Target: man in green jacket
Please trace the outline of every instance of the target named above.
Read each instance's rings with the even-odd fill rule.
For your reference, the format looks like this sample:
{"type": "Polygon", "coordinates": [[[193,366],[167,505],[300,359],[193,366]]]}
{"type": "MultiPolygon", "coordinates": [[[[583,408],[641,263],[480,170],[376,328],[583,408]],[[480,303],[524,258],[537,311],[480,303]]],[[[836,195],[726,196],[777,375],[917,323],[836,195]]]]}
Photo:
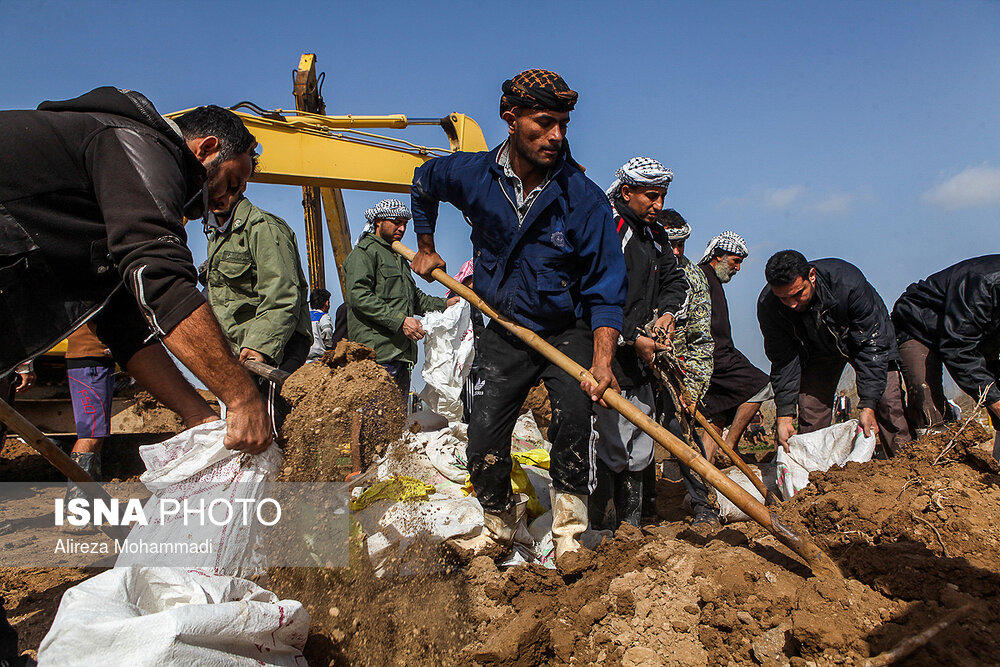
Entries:
{"type": "MultiPolygon", "coordinates": [[[[251,359],[292,373],[304,363],[312,340],[311,325],[308,307],[308,287],[302,269],[294,233],[284,220],[258,208],[245,198],[241,198],[230,213],[216,213],[215,225],[207,224],[209,302],[241,363],[251,359]]],[[[277,430],[288,410],[274,384],[260,378],[259,383],[277,430]]]]}
{"type": "Polygon", "coordinates": [[[411,369],[417,358],[417,341],[425,336],[421,324],[414,316],[441,310],[458,300],[429,296],[416,287],[409,266],[403,258],[391,249],[391,244],[402,239],[412,214],[400,200],[386,199],[364,212],[368,223],[357,244],[344,262],[347,291],[345,300],[348,308],[348,339],[372,348],[376,353],[376,361],[386,369],[396,382],[405,398],[409,393],[411,369]]]}

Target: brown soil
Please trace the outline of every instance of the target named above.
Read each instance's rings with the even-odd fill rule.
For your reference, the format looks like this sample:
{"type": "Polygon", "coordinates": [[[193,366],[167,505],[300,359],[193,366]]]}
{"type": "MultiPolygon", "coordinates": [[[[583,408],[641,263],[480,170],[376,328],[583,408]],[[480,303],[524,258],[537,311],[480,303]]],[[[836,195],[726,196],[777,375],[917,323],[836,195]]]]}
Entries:
{"type": "Polygon", "coordinates": [[[304,600],[315,620],[307,654],[312,664],[523,665],[547,664],[698,665],[859,665],[928,627],[951,610],[972,602],[972,610],[908,658],[907,665],[998,664],[1000,641],[1000,470],[981,444],[992,438],[973,425],[941,465],[931,465],[949,436],[924,439],[893,460],[856,464],[813,476],[813,484],[779,510],[788,522],[809,528],[817,543],[835,558],[846,575],[845,579],[817,578],[768,533],[753,523],[693,531],[678,508],[684,484],[660,479],[658,512],[665,521],[639,530],[626,526],[597,549],[593,565],[581,575],[570,578],[532,564],[501,572],[485,557],[448,575],[372,579],[357,571],[276,571],[269,585],[280,595],[292,595],[304,600]]]}
{"type": "Polygon", "coordinates": [[[551,415],[552,413],[550,401],[544,384],[540,382],[539,384],[532,388],[520,411],[522,414],[530,410],[537,425],[544,435],[551,423],[551,415]]]}
{"type": "MultiPolygon", "coordinates": [[[[905,665],[1000,665],[1000,469],[984,448],[991,435],[973,424],[937,466],[933,462],[949,440],[950,434],[923,439],[891,460],[856,464],[811,476],[812,484],[778,510],[788,523],[805,527],[841,567],[845,579],[816,578],[766,531],[751,523],[695,531],[679,506],[684,493],[681,481],[658,480],[660,523],[639,529],[624,527],[597,549],[591,568],[570,578],[534,565],[499,572],[489,559],[479,558],[464,568],[446,565],[437,550],[427,550],[425,561],[437,573],[376,578],[363,562],[361,536],[353,539],[351,569],[275,568],[263,584],[282,597],[302,600],[313,617],[306,653],[311,665],[533,665],[537,664],[706,665],[861,665],[970,601],[974,608],[907,659],[905,665]]],[[[372,455],[401,432],[403,419],[393,383],[364,348],[347,345],[297,372],[285,385],[284,394],[296,407],[285,426],[286,467],[281,476],[300,481],[340,480],[349,467],[350,414],[362,408],[383,430],[365,430],[363,442],[372,455]]],[[[24,648],[35,649],[52,621],[62,591],[93,573],[65,568],[0,570],[0,590],[24,648]]],[[[10,439],[0,462],[0,481],[42,472],[46,464],[10,439]]],[[[131,477],[125,464],[118,476],[131,477]]]]}
{"type": "Polygon", "coordinates": [[[293,408],[282,428],[285,454],[285,466],[279,479],[298,482],[343,481],[345,472],[350,472],[351,437],[352,419],[361,418],[360,442],[362,470],[385,451],[386,445],[400,437],[405,419],[404,405],[397,387],[384,368],[375,363],[375,352],[365,346],[344,340],[319,360],[305,365],[285,381],[281,394],[293,408]]]}

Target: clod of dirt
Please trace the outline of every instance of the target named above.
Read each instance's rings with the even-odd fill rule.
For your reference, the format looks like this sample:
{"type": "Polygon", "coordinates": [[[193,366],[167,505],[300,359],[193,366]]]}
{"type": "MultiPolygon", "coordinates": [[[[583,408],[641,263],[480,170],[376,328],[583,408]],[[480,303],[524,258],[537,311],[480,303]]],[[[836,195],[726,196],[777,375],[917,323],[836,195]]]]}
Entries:
{"type": "Polygon", "coordinates": [[[135,396],[132,404],[112,418],[112,433],[161,433],[166,435],[174,435],[185,429],[183,421],[178,415],[158,402],[152,395],[145,391],[139,391],[135,396]]]}
{"type": "Polygon", "coordinates": [[[385,369],[375,362],[375,353],[364,345],[342,340],[335,350],[326,352],[321,359],[303,366],[290,376],[283,385],[282,395],[293,408],[283,426],[285,465],[279,480],[301,482],[342,481],[345,471],[349,472],[352,424],[361,426],[359,437],[363,470],[383,453],[387,445],[400,437],[405,419],[404,404],[397,386],[385,369]]]}

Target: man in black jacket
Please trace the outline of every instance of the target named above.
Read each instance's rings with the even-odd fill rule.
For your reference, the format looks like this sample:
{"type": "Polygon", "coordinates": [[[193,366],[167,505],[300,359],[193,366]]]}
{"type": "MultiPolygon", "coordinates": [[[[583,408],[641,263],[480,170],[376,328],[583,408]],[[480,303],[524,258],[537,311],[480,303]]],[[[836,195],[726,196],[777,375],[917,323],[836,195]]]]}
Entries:
{"type": "MultiPolygon", "coordinates": [[[[675,318],[680,314],[687,300],[687,281],[675,258],[667,236],[657,221],[673,173],[659,162],[650,158],[638,157],[630,160],[617,172],[617,178],[607,192],[614,209],[614,222],[625,258],[628,286],[622,331],[612,369],[624,396],[651,417],[654,413],[654,381],[647,369],[659,345],[641,333],[644,326],[656,317],[656,325],[672,333],[675,318]]],[[[595,529],[616,529],[623,520],[638,527],[641,515],[644,470],[653,463],[653,439],[614,410],[599,406],[595,408],[597,439],[596,487],[589,503],[591,527],[595,529]]]]}
{"type": "Polygon", "coordinates": [[[942,423],[945,413],[945,398],[942,386],[942,361],[960,389],[976,399],[986,392],[985,404],[994,424],[1000,423],[1000,390],[997,386],[1000,372],[1000,255],[988,255],[965,260],[910,285],[895,303],[892,313],[907,391],[907,412],[916,427],[926,427],[942,423]]]}
{"type": "Polygon", "coordinates": [[[860,414],[859,421],[866,435],[879,434],[888,454],[894,454],[900,445],[912,439],[912,433],[904,417],[900,375],[896,367],[899,358],[893,327],[882,299],[858,268],[840,259],[825,259],[808,262],[802,254],[793,250],[783,250],[772,256],[765,267],[766,286],[758,299],[758,319],[764,339],[765,352],[771,362],[771,382],[775,396],[778,442],[787,450],[787,439],[796,432],[793,421],[798,407],[799,431],[806,433],[831,425],[832,399],[846,364],[850,363],[856,372],[860,414]]]}
{"type": "Polygon", "coordinates": [[[188,427],[219,419],[202,397],[188,384],[160,344],[160,340],[227,405],[227,447],[253,453],[262,451],[271,443],[271,428],[260,395],[237,361],[198,287],[184,228],[184,218],[201,217],[207,210],[227,210],[253,171],[255,140],[234,114],[218,107],[200,107],[171,122],[161,117],[143,95],[104,86],[73,100],[43,103],[36,111],[0,111],[0,291],[0,319],[8,325],[0,341],[0,377],[24,360],[44,352],[84,322],[91,320],[118,363],[159,400],[179,414],[188,427]]]}

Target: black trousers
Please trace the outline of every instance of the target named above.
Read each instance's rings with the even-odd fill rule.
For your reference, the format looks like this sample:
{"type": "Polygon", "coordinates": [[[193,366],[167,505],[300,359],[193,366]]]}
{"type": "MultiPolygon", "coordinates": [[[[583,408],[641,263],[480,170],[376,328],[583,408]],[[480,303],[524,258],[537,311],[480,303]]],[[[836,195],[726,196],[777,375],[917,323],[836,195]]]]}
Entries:
{"type": "MultiPolygon", "coordinates": [[[[275,433],[279,434],[285,420],[291,411],[291,407],[281,395],[279,386],[264,378],[254,376],[260,392],[265,400],[275,433]]],[[[291,337],[284,349],[282,362],[277,366],[279,370],[293,373],[304,364],[312,341],[303,335],[296,332],[291,337]]]]}
{"type": "MultiPolygon", "coordinates": [[[[493,321],[484,330],[477,348],[477,367],[480,384],[475,393],[468,432],[469,444],[467,450],[470,477],[477,496],[484,509],[493,513],[503,512],[514,504],[510,479],[512,461],[510,453],[512,432],[522,405],[530,390],[540,379],[544,381],[552,408],[552,422],[547,436],[552,444],[550,473],[555,491],[588,494],[593,490],[595,447],[592,400],[580,388],[580,383],[493,321]]],[[[539,333],[545,340],[585,368],[592,366],[593,338],[591,328],[578,320],[573,326],[557,332],[539,333]]]]}

